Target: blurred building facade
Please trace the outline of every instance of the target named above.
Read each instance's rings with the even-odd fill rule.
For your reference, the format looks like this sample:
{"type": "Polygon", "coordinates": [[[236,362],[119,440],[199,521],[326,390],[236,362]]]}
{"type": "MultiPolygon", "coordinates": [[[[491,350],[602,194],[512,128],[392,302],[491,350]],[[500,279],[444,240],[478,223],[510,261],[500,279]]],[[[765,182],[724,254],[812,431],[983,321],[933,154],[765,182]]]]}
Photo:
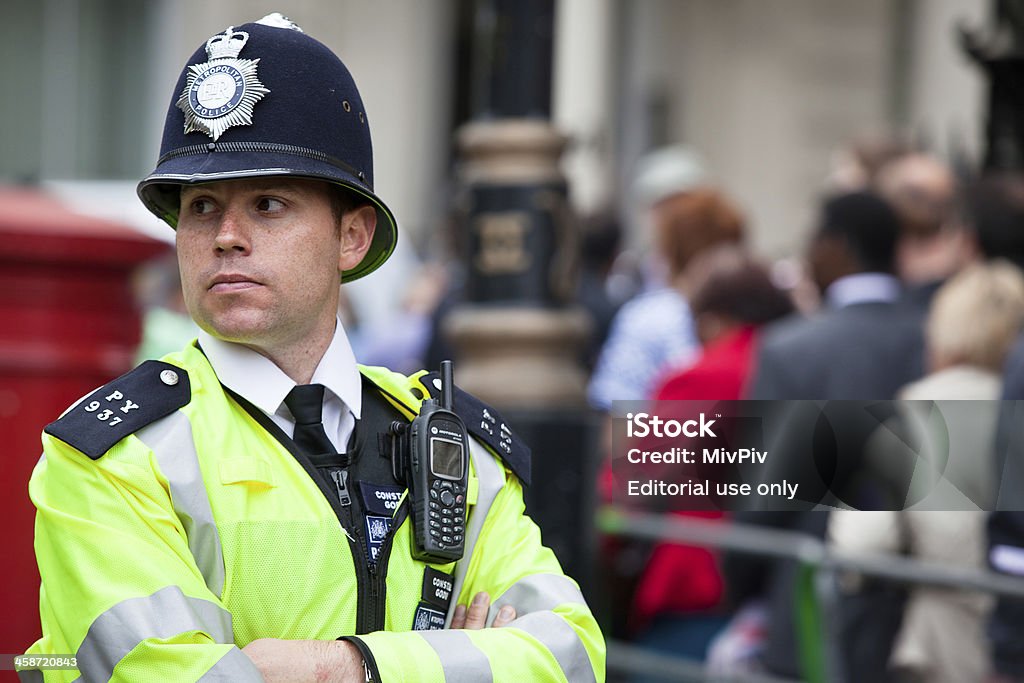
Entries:
{"type": "MultiPolygon", "coordinates": [[[[958,21],[977,28],[987,24],[990,3],[964,0],[559,0],[556,17],[553,119],[574,141],[564,160],[575,205],[584,210],[617,204],[629,224],[628,189],[634,163],[644,152],[666,143],[690,144],[705,156],[710,170],[741,203],[751,220],[755,246],[774,257],[795,251],[809,225],[809,213],[835,148],[861,133],[897,129],[944,155],[978,155],[984,94],[982,78],[959,52],[954,29],[958,21]]],[[[217,28],[280,10],[338,52],[358,78],[375,136],[377,190],[394,208],[411,245],[425,245],[443,222],[452,198],[453,133],[465,116],[472,0],[391,0],[375,3],[311,0],[144,0],[8,0],[0,30],[3,96],[0,100],[0,183],[46,182],[81,204],[168,237],[166,229],[139,210],[132,187],[154,162],[168,93],[183,60],[217,28]],[[124,183],[85,185],[100,180],[124,183]]]]}

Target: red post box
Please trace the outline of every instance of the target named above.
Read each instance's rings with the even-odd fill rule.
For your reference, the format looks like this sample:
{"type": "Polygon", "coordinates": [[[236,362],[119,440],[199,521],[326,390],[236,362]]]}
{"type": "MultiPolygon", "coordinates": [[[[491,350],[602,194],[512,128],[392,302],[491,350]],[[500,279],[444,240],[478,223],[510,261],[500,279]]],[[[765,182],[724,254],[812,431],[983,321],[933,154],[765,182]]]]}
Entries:
{"type": "MultiPolygon", "coordinates": [[[[171,247],[116,223],[75,214],[35,188],[0,188],[0,434],[3,440],[3,454],[0,458],[0,544],[4,558],[0,593],[6,617],[0,619],[0,653],[22,653],[40,634],[38,603],[39,578],[33,551],[34,509],[28,497],[27,482],[41,454],[40,431],[75,400],[129,369],[140,338],[140,315],[135,305],[132,289],[132,270],[143,261],[166,251],[171,247]]],[[[2,679],[17,680],[10,671],[0,672],[2,679]]]]}

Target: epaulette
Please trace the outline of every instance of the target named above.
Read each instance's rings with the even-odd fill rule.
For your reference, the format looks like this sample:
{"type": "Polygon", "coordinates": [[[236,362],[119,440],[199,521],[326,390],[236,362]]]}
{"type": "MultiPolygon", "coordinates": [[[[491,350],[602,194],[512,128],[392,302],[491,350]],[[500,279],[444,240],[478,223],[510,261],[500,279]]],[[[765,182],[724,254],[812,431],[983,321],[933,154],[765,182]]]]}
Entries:
{"type": "MultiPolygon", "coordinates": [[[[506,422],[499,412],[458,387],[454,387],[452,410],[460,416],[471,434],[492,449],[526,487],[531,483],[531,451],[528,445],[509,428],[506,422]]],[[[430,398],[439,399],[441,382],[439,373],[431,372],[420,377],[420,382],[430,393],[430,398]]]]}
{"type": "Polygon", "coordinates": [[[129,435],[188,404],[191,398],[189,375],[184,369],[161,361],[149,360],[93,392],[81,400],[58,419],[45,427],[44,431],[85,454],[96,461],[119,441],[129,435]]]}

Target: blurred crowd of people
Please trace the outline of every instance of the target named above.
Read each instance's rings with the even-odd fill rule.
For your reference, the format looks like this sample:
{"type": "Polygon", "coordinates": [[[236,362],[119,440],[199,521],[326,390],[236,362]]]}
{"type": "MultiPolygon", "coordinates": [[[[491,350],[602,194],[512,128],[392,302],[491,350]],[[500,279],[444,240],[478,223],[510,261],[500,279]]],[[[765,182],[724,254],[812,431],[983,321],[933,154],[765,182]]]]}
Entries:
{"type": "MultiPolygon", "coordinates": [[[[613,399],[987,400],[962,414],[945,415],[952,435],[942,476],[978,507],[972,511],[896,511],[866,500],[867,511],[798,512],[678,513],[804,532],[853,554],[897,554],[943,565],[1024,575],[1024,516],[1014,512],[986,512],[1024,488],[1024,474],[1013,467],[1023,454],[1016,412],[996,399],[1024,397],[1024,178],[1003,174],[961,175],[938,157],[889,140],[865,140],[842,151],[822,186],[814,223],[802,255],[803,278],[767,263],[747,246],[745,220],[723,186],[712,181],[691,151],[675,148],[656,152],[636,176],[652,226],[655,260],[643,280],[648,287],[621,307],[596,362],[588,396],[596,409],[608,411],[613,399]]],[[[796,679],[806,678],[809,644],[798,614],[802,570],[797,561],[774,561],[674,544],[611,549],[622,555],[609,562],[611,584],[631,601],[614,606],[614,634],[666,652],[705,660],[712,670],[725,673],[760,672],[796,679]]],[[[838,588],[841,614],[835,615],[844,680],[946,683],[1024,681],[1024,607],[983,593],[921,586],[904,587],[861,576],[842,576],[838,588]]]]}

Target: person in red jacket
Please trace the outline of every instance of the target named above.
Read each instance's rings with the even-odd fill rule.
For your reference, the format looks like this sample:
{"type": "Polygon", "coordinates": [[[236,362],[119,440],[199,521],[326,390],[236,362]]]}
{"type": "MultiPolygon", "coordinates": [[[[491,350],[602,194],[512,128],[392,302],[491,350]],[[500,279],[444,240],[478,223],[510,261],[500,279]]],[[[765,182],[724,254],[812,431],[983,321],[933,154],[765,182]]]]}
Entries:
{"type": "MultiPolygon", "coordinates": [[[[692,305],[703,352],[691,366],[664,373],[653,397],[657,400],[738,400],[743,398],[748,378],[752,376],[758,327],[794,311],[789,296],[773,284],[766,269],[737,246],[723,246],[709,252],[695,265],[692,305]]],[[[727,621],[723,607],[724,586],[716,552],[701,547],[664,543],[655,546],[639,581],[633,603],[632,617],[639,641],[648,646],[667,650],[677,655],[703,659],[709,642],[727,621]]],[[[723,519],[723,513],[715,511],[676,510],[672,513],[711,519],[723,519]]]]}

